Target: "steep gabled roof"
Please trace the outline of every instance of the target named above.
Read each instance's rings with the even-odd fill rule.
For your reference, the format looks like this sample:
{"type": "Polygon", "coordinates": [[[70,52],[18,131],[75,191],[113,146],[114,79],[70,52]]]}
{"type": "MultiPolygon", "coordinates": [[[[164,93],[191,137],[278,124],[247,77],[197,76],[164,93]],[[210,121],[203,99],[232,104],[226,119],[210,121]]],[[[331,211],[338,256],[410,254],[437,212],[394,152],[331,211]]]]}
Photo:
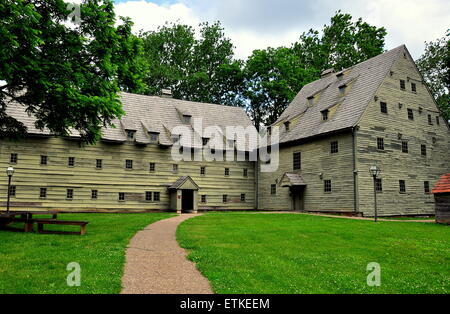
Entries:
{"type": "Polygon", "coordinates": [[[450,193],[450,173],[443,175],[436,184],[433,190],[432,191],[433,194],[448,193],[450,193]]]}
{"type": "MultiPolygon", "coordinates": [[[[149,133],[159,133],[159,144],[167,146],[173,145],[173,141],[171,137],[172,130],[176,127],[184,125],[191,130],[192,135],[202,133],[198,130],[194,131],[192,124],[185,124],[182,119],[184,114],[192,117],[192,123],[195,119],[202,118],[202,129],[212,126],[218,127],[224,135],[226,126],[242,127],[246,128],[249,127],[254,128],[252,122],[242,108],[204,103],[179,100],[165,97],[140,95],[127,93],[121,93],[120,98],[126,115],[120,120],[117,119],[113,121],[115,128],[104,128],[102,139],[106,141],[124,142],[128,139],[125,130],[136,131],[135,139],[138,144],[151,144],[149,133]]],[[[23,106],[13,102],[9,102],[7,109],[7,114],[24,123],[27,128],[29,134],[42,135],[51,135],[48,130],[40,131],[34,127],[35,118],[26,113],[23,106]]],[[[74,137],[79,137],[78,132],[74,131],[70,133],[74,137]]],[[[251,144],[256,146],[256,143],[251,144]]]]}
{"type": "Polygon", "coordinates": [[[307,138],[349,128],[356,126],[359,120],[381,84],[400,54],[408,50],[403,45],[394,49],[339,72],[346,75],[338,77],[336,73],[329,72],[326,77],[315,81],[303,87],[302,89],[283,113],[274,125],[279,125],[281,122],[292,119],[300,114],[302,114],[287,133],[282,127],[280,134],[280,143],[284,143],[307,138]],[[321,112],[330,108],[334,105],[338,106],[336,111],[328,121],[323,121],[321,112]],[[349,90],[344,96],[340,95],[339,86],[350,84],[349,90]],[[309,97],[316,95],[317,100],[313,105],[309,104],[309,97]]]}

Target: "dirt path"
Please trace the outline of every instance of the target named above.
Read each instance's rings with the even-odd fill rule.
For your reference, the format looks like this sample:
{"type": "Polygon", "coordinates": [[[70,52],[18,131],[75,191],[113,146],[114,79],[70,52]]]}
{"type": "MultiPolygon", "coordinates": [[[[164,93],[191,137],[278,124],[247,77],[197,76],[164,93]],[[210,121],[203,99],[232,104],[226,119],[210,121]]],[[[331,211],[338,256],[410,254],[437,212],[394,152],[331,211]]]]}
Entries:
{"type": "Polygon", "coordinates": [[[130,242],[126,252],[126,258],[125,271],[122,280],[122,294],[209,294],[213,293],[207,279],[201,275],[194,264],[186,258],[187,252],[179,246],[176,240],[176,230],[179,224],[188,219],[195,217],[200,215],[184,214],[160,221],[150,225],[135,235],[130,242]]]}

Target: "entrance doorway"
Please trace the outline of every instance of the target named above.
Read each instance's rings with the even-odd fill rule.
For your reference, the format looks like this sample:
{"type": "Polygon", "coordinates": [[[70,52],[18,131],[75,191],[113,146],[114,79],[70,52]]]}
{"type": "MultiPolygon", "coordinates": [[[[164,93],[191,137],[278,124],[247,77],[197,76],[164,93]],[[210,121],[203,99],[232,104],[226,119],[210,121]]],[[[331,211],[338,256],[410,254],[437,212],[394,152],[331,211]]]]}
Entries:
{"type": "Polygon", "coordinates": [[[297,186],[295,187],[291,187],[292,208],[295,211],[304,211],[304,187],[301,187],[297,186]]]}
{"type": "Polygon", "coordinates": [[[188,213],[193,211],[194,209],[194,191],[192,190],[182,190],[182,213],[188,213]]]}

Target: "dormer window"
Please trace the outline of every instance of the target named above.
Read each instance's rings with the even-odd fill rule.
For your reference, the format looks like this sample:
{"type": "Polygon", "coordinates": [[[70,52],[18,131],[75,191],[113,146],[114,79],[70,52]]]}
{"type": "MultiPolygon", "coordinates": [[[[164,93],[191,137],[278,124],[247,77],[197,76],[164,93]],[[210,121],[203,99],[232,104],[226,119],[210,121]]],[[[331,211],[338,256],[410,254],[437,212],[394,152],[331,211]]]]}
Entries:
{"type": "Polygon", "coordinates": [[[290,122],[288,121],[284,123],[286,132],[288,132],[290,129],[290,122]]]}
{"type": "Polygon", "coordinates": [[[186,124],[190,124],[191,122],[191,120],[192,116],[190,115],[183,115],[183,123],[186,124]]]}
{"type": "Polygon", "coordinates": [[[132,130],[126,130],[127,135],[127,139],[130,140],[134,140],[135,138],[136,131],[132,130]]]}
{"type": "Polygon", "coordinates": [[[344,95],[346,91],[347,85],[343,85],[339,86],[339,92],[342,97],[344,95]]]}
{"type": "Polygon", "coordinates": [[[159,138],[159,133],[157,133],[152,132],[150,133],[149,134],[151,143],[152,142],[158,142],[159,138]]]}
{"type": "Polygon", "coordinates": [[[336,76],[338,79],[342,79],[344,75],[344,74],[345,73],[341,72],[336,75],[336,76]]]}
{"type": "Polygon", "coordinates": [[[307,98],[308,102],[309,107],[310,106],[313,106],[314,102],[314,96],[311,96],[307,98]]]}
{"type": "Polygon", "coordinates": [[[329,110],[327,109],[328,110],[324,110],[320,113],[322,114],[322,119],[323,121],[327,121],[329,118],[329,110]]]}
{"type": "Polygon", "coordinates": [[[181,136],[178,134],[172,134],[172,135],[171,137],[173,142],[175,143],[180,141],[181,136]]]}

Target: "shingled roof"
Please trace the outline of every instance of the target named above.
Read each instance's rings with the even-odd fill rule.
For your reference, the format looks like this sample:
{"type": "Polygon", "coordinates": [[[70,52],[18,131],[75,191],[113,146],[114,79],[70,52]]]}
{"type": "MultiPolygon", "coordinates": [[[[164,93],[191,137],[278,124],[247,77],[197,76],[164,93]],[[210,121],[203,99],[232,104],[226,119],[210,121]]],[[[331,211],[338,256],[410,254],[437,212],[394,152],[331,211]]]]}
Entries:
{"type": "Polygon", "coordinates": [[[274,125],[280,126],[280,143],[285,143],[345,129],[356,126],[363,113],[396,60],[403,53],[409,53],[404,45],[403,45],[337,73],[329,72],[326,76],[307,85],[301,90],[274,125]],[[328,121],[323,121],[321,112],[334,107],[338,109],[328,121]],[[340,93],[339,87],[349,85],[349,91],[343,97],[340,93]],[[288,121],[294,121],[287,132],[282,124],[288,121]],[[314,103],[310,103],[311,96],[315,96],[314,103]]]}
{"type": "MultiPolygon", "coordinates": [[[[127,141],[127,137],[126,130],[135,131],[135,141],[139,144],[150,144],[151,142],[149,133],[159,133],[159,144],[167,146],[173,145],[172,132],[175,127],[184,125],[188,127],[192,133],[197,135],[203,132],[200,130],[194,130],[192,124],[186,124],[183,120],[183,115],[188,115],[192,117],[192,121],[201,117],[203,130],[208,127],[213,126],[217,127],[221,132],[226,143],[226,134],[225,129],[227,126],[244,127],[253,127],[252,122],[242,108],[204,103],[187,101],[164,97],[154,96],[149,96],[126,93],[121,93],[120,98],[126,115],[120,120],[117,119],[112,122],[117,128],[104,128],[102,131],[103,135],[101,140],[108,141],[123,142],[127,141]]],[[[27,128],[29,134],[40,135],[51,135],[48,130],[39,130],[34,127],[35,118],[29,115],[25,112],[24,107],[16,103],[10,102],[7,108],[7,113],[11,116],[24,123],[27,128]]],[[[79,136],[78,132],[74,131],[70,133],[74,138],[79,136]]]]}
{"type": "Polygon", "coordinates": [[[436,184],[433,190],[432,191],[433,194],[448,193],[450,193],[450,173],[443,175],[436,184]]]}

